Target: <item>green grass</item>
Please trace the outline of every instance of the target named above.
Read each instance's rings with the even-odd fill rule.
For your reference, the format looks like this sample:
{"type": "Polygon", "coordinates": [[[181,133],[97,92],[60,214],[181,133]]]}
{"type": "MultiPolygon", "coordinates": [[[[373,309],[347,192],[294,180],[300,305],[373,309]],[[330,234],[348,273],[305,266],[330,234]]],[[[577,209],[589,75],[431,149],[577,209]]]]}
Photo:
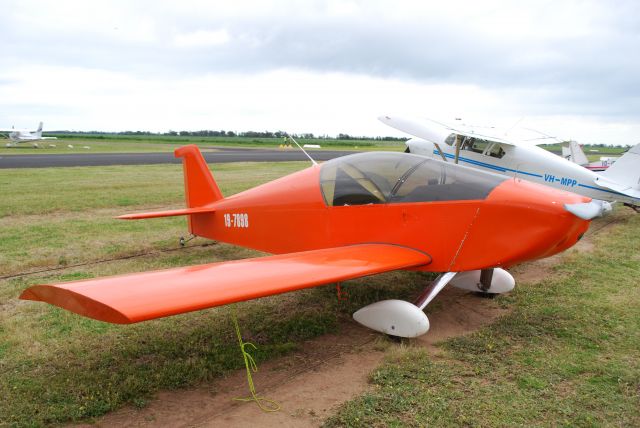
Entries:
{"type": "MultiPolygon", "coordinates": [[[[79,212],[85,213],[89,210],[103,208],[127,210],[137,206],[166,206],[184,203],[184,190],[182,165],[157,165],[56,168],[10,169],[0,170],[0,184],[4,190],[0,207],[0,220],[7,216],[40,215],[48,214],[54,217],[60,213],[79,212]]],[[[240,163],[216,164],[211,168],[216,180],[220,181],[221,190],[228,195],[244,190],[256,184],[271,180],[309,166],[309,162],[285,162],[279,163],[259,162],[257,163],[240,163]],[[251,169],[253,174],[246,174],[247,169],[251,169]]]]}
{"type": "MultiPolygon", "coordinates": [[[[132,153],[155,152],[171,152],[177,148],[186,144],[197,144],[202,150],[213,150],[217,147],[278,148],[284,141],[279,138],[219,137],[187,137],[151,136],[97,135],[77,135],[75,136],[59,136],[57,140],[44,140],[38,142],[39,148],[34,147],[30,142],[16,144],[12,147],[6,147],[4,141],[0,146],[0,155],[23,154],[80,153],[132,153]]],[[[323,149],[340,150],[404,150],[404,143],[400,141],[357,140],[317,139],[305,139],[301,138],[296,140],[301,144],[320,144],[323,149]]]]}
{"type": "MultiPolygon", "coordinates": [[[[157,248],[176,247],[178,237],[186,234],[186,221],[183,217],[138,221],[125,221],[113,219],[118,215],[131,212],[184,207],[183,173],[181,165],[144,165],[131,166],[25,169],[0,170],[0,185],[8,191],[3,194],[3,202],[0,206],[0,276],[44,266],[52,266],[78,263],[90,259],[112,258],[157,248]]],[[[309,166],[307,162],[216,164],[213,171],[224,195],[229,195],[309,166]],[[246,174],[247,169],[251,169],[253,174],[246,174]]]]}
{"type": "Polygon", "coordinates": [[[624,223],[597,236],[593,253],[570,252],[556,269],[556,274],[536,284],[519,284],[512,294],[499,298],[514,310],[494,324],[468,336],[448,340],[441,344],[443,354],[434,359],[423,349],[410,346],[398,350],[388,358],[385,364],[370,375],[372,390],[343,405],[326,426],[640,426],[640,260],[639,256],[640,216],[618,211],[624,223]]]}
{"type": "MultiPolygon", "coordinates": [[[[599,156],[619,156],[623,153],[628,150],[628,147],[598,146],[594,146],[586,144],[582,146],[583,151],[590,159],[593,155],[594,159],[589,160],[599,160],[599,156]]],[[[544,144],[539,146],[553,152],[557,153],[561,153],[562,149],[562,144],[544,144]]]]}

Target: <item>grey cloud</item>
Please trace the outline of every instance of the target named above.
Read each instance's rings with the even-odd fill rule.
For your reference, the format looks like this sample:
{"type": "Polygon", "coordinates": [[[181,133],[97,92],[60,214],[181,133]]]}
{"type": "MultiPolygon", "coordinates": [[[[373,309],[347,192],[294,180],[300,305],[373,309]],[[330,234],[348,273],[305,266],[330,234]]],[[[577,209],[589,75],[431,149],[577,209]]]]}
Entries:
{"type": "MultiPolygon", "coordinates": [[[[169,75],[174,76],[197,75],[205,73],[253,73],[279,68],[295,68],[315,71],[353,73],[434,83],[474,84],[495,89],[519,91],[532,97],[522,103],[539,103],[557,112],[570,111],[590,114],[633,115],[640,106],[640,85],[637,77],[640,73],[640,11],[635,2],[617,2],[602,16],[593,16],[593,33],[578,36],[546,35],[544,26],[545,12],[538,7],[535,12],[540,19],[540,33],[514,37],[504,36],[480,24],[481,18],[468,13],[452,14],[407,11],[402,15],[383,14],[384,8],[350,18],[323,15],[321,8],[301,16],[278,13],[264,17],[239,14],[222,18],[215,13],[191,14],[187,12],[174,16],[153,12],[153,3],[149,3],[150,15],[156,24],[157,40],[153,42],[125,42],[105,31],[99,34],[68,31],[31,30],[12,26],[10,18],[0,32],[0,45],[6,61],[78,66],[134,73],[139,76],[169,75]],[[225,29],[232,35],[229,44],[204,48],[177,48],[170,43],[177,32],[225,29]]],[[[572,15],[590,12],[577,7],[567,15],[567,33],[571,35],[572,15]]],[[[113,34],[124,24],[113,22],[113,34]]],[[[549,14],[556,13],[548,2],[549,14]]]]}

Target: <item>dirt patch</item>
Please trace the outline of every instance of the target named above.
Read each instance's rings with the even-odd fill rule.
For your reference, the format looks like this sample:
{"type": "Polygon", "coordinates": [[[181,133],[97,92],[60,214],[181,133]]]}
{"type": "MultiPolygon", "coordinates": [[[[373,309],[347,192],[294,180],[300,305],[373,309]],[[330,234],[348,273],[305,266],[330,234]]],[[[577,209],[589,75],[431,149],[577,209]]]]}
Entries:
{"type": "Polygon", "coordinates": [[[439,350],[436,344],[449,338],[459,336],[473,332],[491,323],[500,316],[508,313],[508,309],[502,308],[493,299],[480,297],[474,293],[450,287],[438,295],[439,311],[432,313],[427,309],[431,327],[428,333],[416,339],[416,343],[426,346],[431,353],[437,354],[439,350]]]}
{"type": "MultiPolygon", "coordinates": [[[[282,407],[281,411],[273,413],[263,413],[254,402],[234,402],[234,398],[248,396],[245,370],[238,370],[209,386],[188,390],[162,392],[144,409],[126,408],[108,415],[98,421],[97,426],[126,426],[130,427],[157,426],[211,426],[242,427],[254,424],[269,427],[317,426],[332,413],[336,406],[360,394],[369,387],[368,376],[371,371],[381,364],[385,354],[384,350],[390,343],[377,334],[350,321],[339,334],[327,335],[302,344],[302,351],[261,364],[254,381],[260,395],[277,401],[282,407]]],[[[432,325],[429,333],[413,342],[426,346],[431,352],[438,353],[436,343],[447,338],[471,332],[493,321],[507,311],[498,306],[493,300],[479,298],[471,293],[451,287],[442,292],[428,314],[432,325]]]]}
{"type": "Polygon", "coordinates": [[[233,399],[249,396],[245,370],[238,370],[208,386],[190,390],[161,392],[145,409],[126,408],[108,415],[98,422],[98,426],[218,426],[232,427],[258,424],[262,426],[303,426],[316,425],[328,415],[328,411],[336,404],[347,400],[362,392],[367,386],[367,377],[370,370],[381,362],[384,352],[377,333],[351,323],[339,334],[325,336],[303,343],[299,352],[261,364],[253,379],[260,396],[275,400],[281,405],[281,411],[273,413],[263,413],[254,402],[240,402],[233,399]]]}
{"type": "Polygon", "coordinates": [[[516,280],[516,288],[519,283],[525,283],[534,284],[542,281],[550,276],[555,274],[554,267],[558,264],[559,260],[558,256],[554,256],[549,258],[540,260],[517,266],[509,270],[516,280]]]}

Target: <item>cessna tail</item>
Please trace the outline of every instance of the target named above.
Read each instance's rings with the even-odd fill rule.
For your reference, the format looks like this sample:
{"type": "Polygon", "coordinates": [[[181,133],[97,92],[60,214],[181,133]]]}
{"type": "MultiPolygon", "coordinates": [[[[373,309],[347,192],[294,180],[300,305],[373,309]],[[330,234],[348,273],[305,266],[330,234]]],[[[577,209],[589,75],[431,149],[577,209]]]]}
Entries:
{"type": "Polygon", "coordinates": [[[38,128],[34,131],[25,129],[19,130],[14,128],[8,129],[0,129],[0,133],[3,133],[7,135],[10,141],[14,143],[31,142],[37,147],[37,141],[44,140],[56,140],[57,137],[42,137],[43,126],[43,122],[40,122],[38,128]]]}
{"type": "Polygon", "coordinates": [[[590,162],[584,153],[579,143],[572,140],[562,145],[562,157],[569,161],[577,164],[591,171],[598,172],[604,171],[619,159],[619,157],[600,157],[600,161],[594,162],[590,162]]]}

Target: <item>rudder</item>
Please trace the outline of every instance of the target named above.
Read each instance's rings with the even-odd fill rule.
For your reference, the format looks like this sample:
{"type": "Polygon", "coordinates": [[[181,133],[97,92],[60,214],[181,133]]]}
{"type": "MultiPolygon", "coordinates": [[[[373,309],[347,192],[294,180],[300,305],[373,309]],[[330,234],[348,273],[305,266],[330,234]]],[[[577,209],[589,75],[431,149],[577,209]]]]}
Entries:
{"type": "Polygon", "coordinates": [[[182,158],[184,176],[185,196],[187,207],[192,208],[205,206],[223,198],[223,196],[208,167],[198,147],[192,144],[178,148],[174,153],[176,158],[182,158]]]}

